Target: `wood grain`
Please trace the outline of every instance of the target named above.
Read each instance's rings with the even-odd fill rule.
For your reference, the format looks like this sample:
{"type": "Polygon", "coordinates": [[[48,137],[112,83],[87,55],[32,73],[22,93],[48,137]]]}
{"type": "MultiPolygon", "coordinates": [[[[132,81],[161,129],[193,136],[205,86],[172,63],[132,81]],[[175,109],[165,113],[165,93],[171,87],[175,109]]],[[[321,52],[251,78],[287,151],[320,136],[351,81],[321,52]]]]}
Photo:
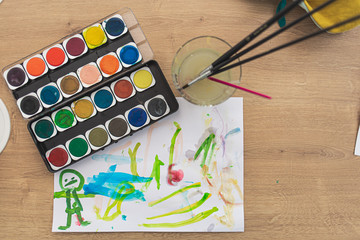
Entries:
{"type": "MultiPolygon", "coordinates": [[[[51,232],[52,212],[53,175],[47,171],[26,129],[26,122],[18,111],[13,98],[4,81],[0,81],[0,95],[10,112],[12,125],[10,141],[0,157],[0,239],[111,239],[180,239],[239,239],[360,239],[360,158],[353,155],[355,140],[359,124],[360,70],[360,28],[338,35],[325,34],[242,66],[242,86],[273,96],[271,101],[238,90],[235,95],[244,97],[245,177],[245,233],[226,233],[112,233],[56,234],[51,232]]],[[[201,35],[216,35],[233,45],[257,27],[274,13],[277,1],[258,0],[190,1],[152,0],[132,1],[128,0],[86,1],[4,0],[0,5],[0,64],[1,68],[46,46],[68,34],[124,7],[130,7],[134,12],[171,86],[171,65],[174,54],[181,45],[191,38],[201,35]]],[[[308,19],[266,44],[254,53],[270,48],[316,30],[316,26],[308,19]]],[[[303,12],[299,7],[288,15],[288,21],[299,17],[303,12]]]]}

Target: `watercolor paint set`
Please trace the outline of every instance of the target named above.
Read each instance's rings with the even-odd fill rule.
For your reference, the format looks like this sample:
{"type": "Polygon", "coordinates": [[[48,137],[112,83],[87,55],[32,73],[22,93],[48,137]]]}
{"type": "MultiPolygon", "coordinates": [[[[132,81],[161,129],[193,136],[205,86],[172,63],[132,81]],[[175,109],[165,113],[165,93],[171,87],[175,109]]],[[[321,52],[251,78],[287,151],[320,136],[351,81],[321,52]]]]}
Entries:
{"type": "Polygon", "coordinates": [[[38,51],[6,67],[1,71],[4,79],[16,100],[18,108],[24,118],[31,118],[44,113],[58,104],[60,104],[100,83],[108,80],[112,75],[128,71],[129,69],[142,61],[147,61],[153,58],[151,49],[142,31],[130,9],[123,9],[100,20],[65,37],[45,48],[38,51]]]}
{"type": "Polygon", "coordinates": [[[124,138],[174,112],[178,110],[178,104],[157,62],[151,60],[138,66],[130,72],[112,77],[110,81],[102,83],[92,91],[81,94],[70,102],[56,108],[44,115],[29,121],[28,129],[45,163],[50,171],[55,172],[92,154],[124,138]]]}
{"type": "Polygon", "coordinates": [[[23,117],[29,119],[28,129],[49,171],[56,172],[126,137],[178,110],[178,103],[158,63],[153,60],[153,53],[135,17],[130,9],[126,8],[112,14],[84,28],[69,35],[41,50],[4,68],[2,72],[3,77],[14,96],[18,107],[23,117]]]}

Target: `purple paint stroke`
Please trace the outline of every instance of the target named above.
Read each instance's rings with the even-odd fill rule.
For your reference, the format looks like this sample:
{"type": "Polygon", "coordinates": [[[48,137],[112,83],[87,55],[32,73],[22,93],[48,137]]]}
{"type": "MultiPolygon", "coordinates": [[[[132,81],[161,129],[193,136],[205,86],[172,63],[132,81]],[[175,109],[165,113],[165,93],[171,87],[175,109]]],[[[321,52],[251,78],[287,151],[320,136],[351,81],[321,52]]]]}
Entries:
{"type": "Polygon", "coordinates": [[[214,230],[215,226],[215,225],[216,224],[212,223],[208,226],[207,231],[208,232],[212,232],[214,230]]]}
{"type": "MultiPolygon", "coordinates": [[[[222,116],[217,108],[214,108],[213,110],[220,120],[221,126],[222,124],[221,130],[222,128],[220,135],[219,133],[219,136],[221,140],[221,144],[223,152],[222,157],[226,156],[225,155],[225,140],[223,136],[224,135],[223,133],[227,131],[227,126],[224,121],[222,117],[222,116]]],[[[214,132],[217,137],[218,135],[216,132],[215,132],[214,132]]],[[[216,130],[218,130],[217,128],[216,130]]]]}

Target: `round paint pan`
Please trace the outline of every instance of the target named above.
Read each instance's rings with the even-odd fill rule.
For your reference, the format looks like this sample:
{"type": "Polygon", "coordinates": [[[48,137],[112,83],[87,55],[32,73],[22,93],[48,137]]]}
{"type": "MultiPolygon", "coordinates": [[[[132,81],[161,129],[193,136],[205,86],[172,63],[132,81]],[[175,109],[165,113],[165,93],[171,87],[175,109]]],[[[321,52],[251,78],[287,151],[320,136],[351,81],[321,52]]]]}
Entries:
{"type": "Polygon", "coordinates": [[[43,142],[53,137],[57,134],[57,131],[55,126],[50,117],[46,116],[47,117],[41,118],[42,119],[36,121],[31,124],[31,128],[36,137],[39,142],[43,142]]]}
{"type": "Polygon", "coordinates": [[[48,72],[48,67],[45,62],[45,61],[41,55],[39,54],[37,54],[29,59],[25,60],[23,64],[24,68],[26,71],[30,79],[35,79],[43,75],[48,72]]]}
{"type": "Polygon", "coordinates": [[[55,83],[51,83],[47,85],[46,85],[39,89],[38,88],[37,94],[39,97],[42,103],[45,108],[49,108],[54,105],[62,101],[63,98],[61,93],[60,92],[60,91],[55,83]]]}
{"type": "Polygon", "coordinates": [[[137,130],[145,126],[145,125],[149,124],[150,120],[150,119],[143,105],[137,105],[137,106],[125,112],[125,116],[132,130],[137,130]]]}
{"type": "Polygon", "coordinates": [[[73,160],[77,160],[91,153],[91,149],[86,139],[83,135],[78,135],[78,136],[66,142],[66,147],[70,155],[73,160]]]}
{"type": "Polygon", "coordinates": [[[103,56],[97,60],[97,64],[101,72],[104,77],[109,77],[121,71],[122,70],[122,66],[118,58],[115,53],[113,53],[113,52],[103,56]]]}
{"type": "Polygon", "coordinates": [[[109,38],[110,39],[114,39],[119,37],[125,34],[128,30],[128,29],[121,15],[117,14],[105,20],[102,24],[104,30],[109,38]]]}
{"type": "Polygon", "coordinates": [[[81,82],[84,87],[87,88],[101,81],[102,80],[102,76],[96,64],[97,63],[92,62],[85,65],[77,70],[77,75],[78,75],[81,82]]]}
{"type": "Polygon", "coordinates": [[[66,106],[66,107],[63,108],[56,111],[51,114],[51,118],[53,121],[58,131],[62,132],[76,125],[77,123],[77,121],[71,109],[71,108],[66,106]]]}
{"type": "Polygon", "coordinates": [[[109,87],[104,87],[96,91],[91,94],[91,98],[97,110],[100,112],[104,111],[109,108],[115,105],[116,101],[109,87]]]}
{"type": "Polygon", "coordinates": [[[144,67],[130,74],[130,77],[137,91],[141,92],[146,90],[151,87],[155,85],[156,82],[154,77],[151,71],[148,67],[144,67]]]}
{"type": "Polygon", "coordinates": [[[29,80],[29,79],[22,65],[18,64],[9,69],[5,70],[3,76],[8,86],[11,90],[14,90],[26,84],[29,80]]]}
{"type": "Polygon", "coordinates": [[[85,135],[90,145],[93,150],[97,150],[102,148],[105,146],[110,144],[111,140],[111,139],[107,131],[103,125],[99,125],[99,126],[93,128],[86,132],[85,135]]]}
{"type": "Polygon", "coordinates": [[[75,101],[71,104],[71,108],[73,111],[75,115],[75,116],[79,122],[82,122],[96,115],[97,112],[90,97],[87,97],[87,96],[75,101]]]}
{"type": "Polygon", "coordinates": [[[136,64],[142,60],[142,56],[135,43],[133,42],[131,42],[117,49],[116,53],[117,53],[122,64],[125,68],[128,68],[136,64]]]}
{"type": "Polygon", "coordinates": [[[123,115],[119,115],[114,118],[109,120],[105,123],[106,129],[107,129],[110,136],[113,140],[117,140],[121,138],[122,138],[130,133],[130,129],[128,124],[124,116],[123,115]]]}
{"type": "Polygon", "coordinates": [[[53,170],[58,170],[70,164],[71,160],[71,159],[68,152],[65,147],[66,146],[60,145],[52,149],[48,151],[47,151],[45,155],[49,163],[49,164],[53,170]]]}
{"type": "Polygon", "coordinates": [[[129,77],[124,77],[110,84],[111,90],[112,90],[117,101],[122,102],[130,98],[135,95],[136,91],[129,77]]]}
{"type": "Polygon", "coordinates": [[[83,88],[82,84],[80,84],[80,81],[75,73],[72,72],[62,77],[57,80],[57,84],[61,91],[63,96],[66,98],[68,98],[76,94],[77,93],[81,92],[83,88]]]}
{"type": "Polygon", "coordinates": [[[46,49],[43,53],[43,55],[46,61],[49,68],[51,69],[55,69],[67,63],[68,62],[68,58],[63,48],[60,44],[56,44],[56,45],[51,47],[51,48],[46,49]]]}
{"type": "Polygon", "coordinates": [[[165,99],[162,95],[158,95],[153,98],[150,99],[145,102],[145,107],[150,116],[150,117],[152,120],[156,120],[166,115],[170,112],[170,109],[165,99]]]}
{"type": "Polygon", "coordinates": [[[6,146],[7,143],[10,135],[10,131],[11,127],[9,114],[7,110],[5,105],[1,99],[0,100],[0,154],[6,146]]]}
{"type": "Polygon", "coordinates": [[[82,34],[83,34],[85,41],[88,47],[88,48],[93,49],[98,47],[106,43],[107,42],[107,38],[105,33],[100,24],[95,24],[83,30],[82,34]]]}
{"type": "Polygon", "coordinates": [[[68,55],[68,56],[70,59],[74,59],[79,57],[85,54],[88,50],[88,49],[85,42],[83,38],[80,34],[77,34],[65,40],[62,44],[68,55]]]}
{"type": "Polygon", "coordinates": [[[18,99],[17,102],[18,108],[19,108],[21,113],[24,118],[29,118],[39,113],[43,110],[43,107],[40,101],[35,93],[31,93],[29,94],[24,96],[18,99]]]}

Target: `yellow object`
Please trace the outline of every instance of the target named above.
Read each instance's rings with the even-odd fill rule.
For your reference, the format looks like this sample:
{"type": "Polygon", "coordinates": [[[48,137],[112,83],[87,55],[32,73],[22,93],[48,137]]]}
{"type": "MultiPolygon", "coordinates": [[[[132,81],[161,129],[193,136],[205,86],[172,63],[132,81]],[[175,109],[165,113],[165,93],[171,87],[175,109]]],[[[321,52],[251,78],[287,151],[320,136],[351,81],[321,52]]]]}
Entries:
{"type": "Polygon", "coordinates": [[[93,26],[86,28],[83,32],[84,37],[87,44],[90,49],[93,49],[102,45],[105,43],[106,43],[107,39],[105,33],[101,27],[100,25],[96,26],[93,26]]]}
{"type": "Polygon", "coordinates": [[[77,116],[83,119],[87,119],[88,118],[93,114],[94,110],[94,108],[92,104],[89,100],[85,99],[81,99],[81,100],[76,101],[74,105],[73,110],[77,116]]]}
{"type": "MultiPolygon", "coordinates": [[[[360,14],[360,0],[337,0],[318,12],[314,13],[312,17],[315,23],[321,28],[325,28],[360,14]]],[[[332,33],[337,33],[344,32],[353,28],[360,25],[360,20],[358,20],[334,29],[328,31],[332,33]]],[[[327,1],[328,0],[304,0],[304,6],[305,10],[310,11],[315,8],[327,1]]]]}
{"type": "Polygon", "coordinates": [[[139,88],[143,89],[148,88],[151,84],[153,79],[151,73],[145,70],[140,70],[135,73],[133,79],[134,77],[134,84],[139,88]]]}

